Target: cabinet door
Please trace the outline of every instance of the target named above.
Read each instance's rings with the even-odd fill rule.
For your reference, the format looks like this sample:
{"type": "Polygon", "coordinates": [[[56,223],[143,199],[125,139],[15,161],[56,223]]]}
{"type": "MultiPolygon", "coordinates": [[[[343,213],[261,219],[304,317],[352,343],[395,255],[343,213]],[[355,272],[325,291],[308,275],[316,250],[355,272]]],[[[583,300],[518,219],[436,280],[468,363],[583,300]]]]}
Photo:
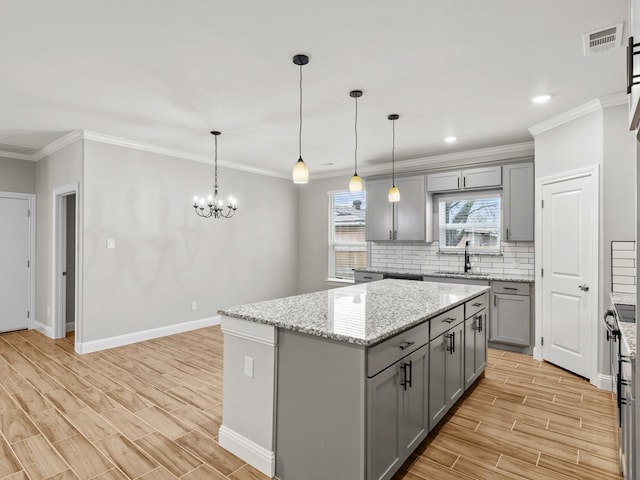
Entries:
{"type": "MultiPolygon", "coordinates": [[[[425,194],[425,183],[424,176],[415,176],[417,177],[396,178],[396,185],[400,191],[401,199],[394,207],[396,210],[395,218],[396,240],[425,241],[425,221],[426,217],[425,194]]],[[[366,208],[370,208],[369,204],[366,208]]]]}
{"type": "Polygon", "coordinates": [[[367,478],[371,480],[387,480],[391,477],[399,465],[401,456],[399,436],[399,421],[401,394],[399,387],[400,372],[398,362],[367,381],[368,397],[368,416],[367,421],[368,425],[367,450],[368,473],[367,478]]]}
{"type": "Polygon", "coordinates": [[[383,179],[385,180],[377,180],[367,181],[366,188],[366,197],[367,201],[366,216],[366,241],[378,241],[391,240],[391,233],[394,229],[393,220],[393,204],[388,201],[388,191],[391,186],[391,180],[383,179]]]}
{"type": "Polygon", "coordinates": [[[465,320],[464,325],[465,328],[464,333],[464,368],[465,390],[474,382],[477,377],[476,360],[476,344],[477,340],[476,335],[476,328],[477,318],[474,316],[465,320]]]}
{"type": "Polygon", "coordinates": [[[488,339],[487,332],[488,328],[487,319],[487,311],[486,309],[476,314],[475,349],[475,364],[476,376],[480,375],[480,373],[486,369],[487,361],[487,343],[488,339]]]}
{"type": "Polygon", "coordinates": [[[457,190],[461,188],[461,171],[453,171],[451,172],[445,172],[427,175],[427,191],[430,193],[441,191],[446,191],[457,190]]]}
{"type": "Polygon", "coordinates": [[[424,438],[428,432],[428,359],[428,345],[425,345],[400,361],[401,368],[400,375],[400,387],[402,395],[402,411],[400,416],[401,422],[400,428],[402,460],[406,459],[424,438]],[[405,375],[411,383],[403,387],[403,381],[405,375]]]}
{"type": "Polygon", "coordinates": [[[514,295],[494,293],[491,310],[489,340],[496,342],[528,346],[530,345],[530,296],[514,295]]]}
{"type": "Polygon", "coordinates": [[[503,167],[504,184],[502,197],[503,205],[503,241],[534,241],[534,180],[532,163],[526,163],[507,166],[503,167]]]}
{"type": "Polygon", "coordinates": [[[429,431],[431,431],[445,415],[447,411],[447,399],[445,387],[446,383],[445,368],[445,364],[448,353],[446,349],[448,342],[443,334],[430,341],[429,346],[429,387],[428,391],[429,397],[429,431]]]}
{"type": "Polygon", "coordinates": [[[487,167],[471,169],[462,171],[462,188],[466,189],[499,186],[502,184],[502,167],[498,166],[491,167],[487,167]]]}
{"type": "Polygon", "coordinates": [[[446,384],[445,388],[447,400],[447,409],[451,407],[460,398],[464,392],[464,322],[453,328],[447,333],[448,337],[449,347],[446,353],[445,370],[446,380],[446,384]]]}

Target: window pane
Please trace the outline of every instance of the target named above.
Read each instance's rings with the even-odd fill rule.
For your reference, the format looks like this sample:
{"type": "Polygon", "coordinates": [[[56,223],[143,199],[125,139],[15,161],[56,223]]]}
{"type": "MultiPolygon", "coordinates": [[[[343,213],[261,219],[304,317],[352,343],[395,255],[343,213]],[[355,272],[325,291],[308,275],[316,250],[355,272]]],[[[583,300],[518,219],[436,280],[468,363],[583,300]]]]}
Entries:
{"type": "Polygon", "coordinates": [[[475,250],[500,250],[500,227],[501,211],[500,196],[486,198],[476,198],[472,197],[462,198],[442,198],[439,202],[439,237],[441,249],[450,249],[464,248],[466,240],[470,242],[470,247],[475,250]]]}
{"type": "Polygon", "coordinates": [[[330,193],[329,212],[329,277],[354,279],[353,268],[366,268],[367,252],[365,236],[366,196],[364,192],[336,192],[330,193]]]}

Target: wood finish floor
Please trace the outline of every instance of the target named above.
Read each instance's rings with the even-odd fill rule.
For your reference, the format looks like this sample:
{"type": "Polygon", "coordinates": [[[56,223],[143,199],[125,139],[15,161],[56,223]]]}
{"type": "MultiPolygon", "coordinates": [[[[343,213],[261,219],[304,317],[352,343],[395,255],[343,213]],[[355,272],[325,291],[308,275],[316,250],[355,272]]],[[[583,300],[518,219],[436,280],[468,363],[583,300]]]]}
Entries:
{"type": "MultiPolygon", "coordinates": [[[[222,414],[222,336],[218,326],[81,356],[74,353],[72,336],[55,342],[32,330],[0,335],[0,480],[136,480],[263,480],[268,478],[217,445],[217,436],[222,414]]],[[[620,479],[615,458],[616,432],[615,407],[611,394],[595,389],[585,381],[548,364],[535,361],[529,357],[491,349],[487,374],[430,437],[422,444],[393,480],[504,479],[620,479]]]]}

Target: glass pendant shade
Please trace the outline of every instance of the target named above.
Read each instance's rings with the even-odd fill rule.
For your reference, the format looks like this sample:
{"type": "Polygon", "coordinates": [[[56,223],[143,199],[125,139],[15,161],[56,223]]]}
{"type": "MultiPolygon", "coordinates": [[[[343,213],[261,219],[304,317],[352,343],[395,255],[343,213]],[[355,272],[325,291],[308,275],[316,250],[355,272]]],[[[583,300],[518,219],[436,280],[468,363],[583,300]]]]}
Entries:
{"type": "Polygon", "coordinates": [[[296,184],[304,184],[308,183],[309,179],[309,171],[307,166],[300,156],[298,161],[294,165],[292,173],[293,182],[296,184]]]}
{"type": "Polygon", "coordinates": [[[349,191],[352,192],[358,192],[363,191],[364,187],[363,181],[361,177],[356,174],[353,174],[355,175],[351,177],[349,184],[349,191]]]}
{"type": "Polygon", "coordinates": [[[389,189],[388,196],[388,201],[393,203],[401,201],[400,200],[400,193],[398,188],[394,185],[389,189]]]}

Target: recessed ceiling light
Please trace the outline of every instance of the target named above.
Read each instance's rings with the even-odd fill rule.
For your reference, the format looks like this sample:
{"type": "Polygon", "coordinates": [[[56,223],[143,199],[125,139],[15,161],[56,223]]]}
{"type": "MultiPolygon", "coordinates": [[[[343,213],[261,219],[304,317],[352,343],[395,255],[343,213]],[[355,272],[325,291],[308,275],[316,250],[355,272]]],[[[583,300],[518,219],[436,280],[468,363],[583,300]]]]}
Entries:
{"type": "Polygon", "coordinates": [[[445,137],[444,141],[447,143],[451,144],[456,142],[457,141],[457,137],[453,136],[447,136],[449,137],[445,137]]]}
{"type": "Polygon", "coordinates": [[[542,104],[547,102],[550,100],[551,96],[550,94],[543,94],[535,96],[534,96],[530,98],[531,103],[542,104]]]}

